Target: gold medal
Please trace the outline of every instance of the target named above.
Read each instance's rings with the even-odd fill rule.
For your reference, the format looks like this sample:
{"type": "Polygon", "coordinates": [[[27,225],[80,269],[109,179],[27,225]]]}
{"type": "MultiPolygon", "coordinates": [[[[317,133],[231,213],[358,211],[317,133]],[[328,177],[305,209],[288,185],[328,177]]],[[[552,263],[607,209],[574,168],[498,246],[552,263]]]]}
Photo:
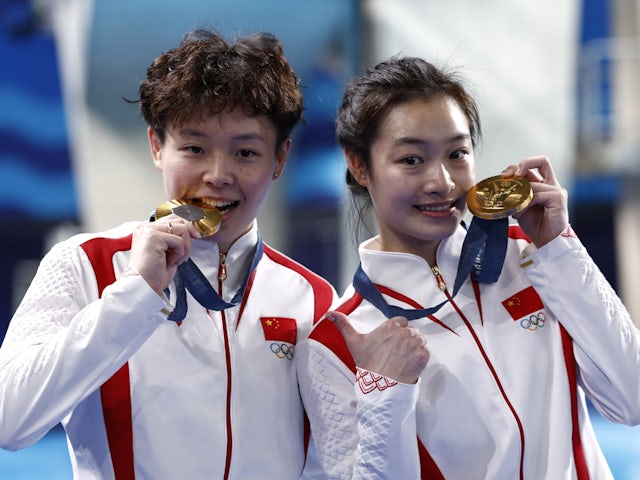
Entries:
{"type": "Polygon", "coordinates": [[[483,219],[494,220],[508,217],[521,211],[527,207],[533,197],[533,193],[530,183],[523,177],[517,176],[506,178],[499,175],[488,178],[478,183],[469,190],[466,197],[468,208],[473,215],[483,219]]]}
{"type": "Polygon", "coordinates": [[[220,227],[222,216],[218,210],[205,204],[200,199],[173,199],[159,205],[156,209],[154,218],[157,219],[173,213],[192,223],[196,229],[203,237],[207,237],[216,233],[220,227]]]}

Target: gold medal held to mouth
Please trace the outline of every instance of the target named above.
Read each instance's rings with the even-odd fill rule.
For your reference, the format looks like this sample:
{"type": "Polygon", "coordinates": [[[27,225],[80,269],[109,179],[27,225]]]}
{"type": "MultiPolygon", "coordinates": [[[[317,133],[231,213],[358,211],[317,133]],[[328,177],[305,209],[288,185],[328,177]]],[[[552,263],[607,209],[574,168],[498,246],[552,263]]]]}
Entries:
{"type": "Polygon", "coordinates": [[[222,216],[217,209],[207,205],[199,199],[174,199],[161,204],[156,208],[154,217],[156,220],[160,218],[173,213],[192,223],[196,229],[203,237],[207,237],[216,233],[220,227],[222,216]]]}
{"type": "Polygon", "coordinates": [[[519,176],[504,178],[498,175],[486,179],[478,183],[469,190],[466,197],[468,208],[473,215],[483,219],[494,220],[508,217],[521,211],[527,207],[533,198],[533,193],[529,181],[523,177],[519,176]]]}

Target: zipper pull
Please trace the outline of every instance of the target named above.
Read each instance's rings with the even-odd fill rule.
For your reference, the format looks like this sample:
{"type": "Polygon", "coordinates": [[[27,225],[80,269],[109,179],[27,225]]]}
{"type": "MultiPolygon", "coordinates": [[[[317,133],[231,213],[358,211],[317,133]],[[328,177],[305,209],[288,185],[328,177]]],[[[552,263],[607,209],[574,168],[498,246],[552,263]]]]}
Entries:
{"type": "Polygon", "coordinates": [[[227,279],[226,253],[219,253],[219,267],[218,280],[222,282],[223,281],[227,279]]]}
{"type": "Polygon", "coordinates": [[[432,266],[434,267],[431,267],[433,273],[436,279],[438,286],[439,289],[444,292],[447,290],[447,286],[445,281],[441,274],[440,269],[436,266],[432,266]]]}

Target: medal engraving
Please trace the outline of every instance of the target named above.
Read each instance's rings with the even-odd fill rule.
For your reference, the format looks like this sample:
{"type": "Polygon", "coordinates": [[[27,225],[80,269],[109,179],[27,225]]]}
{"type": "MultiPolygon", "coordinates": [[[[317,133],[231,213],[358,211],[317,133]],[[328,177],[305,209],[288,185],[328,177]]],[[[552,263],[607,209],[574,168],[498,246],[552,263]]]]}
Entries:
{"type": "Polygon", "coordinates": [[[219,230],[222,218],[220,212],[216,209],[205,204],[200,199],[173,199],[159,205],[156,209],[154,217],[156,219],[172,214],[177,215],[187,221],[192,223],[196,229],[204,238],[213,235],[219,230]]]}
{"type": "Polygon", "coordinates": [[[533,197],[533,193],[529,182],[523,177],[516,177],[504,178],[498,175],[484,180],[472,187],[467,194],[467,204],[471,213],[479,218],[491,220],[505,218],[521,211],[528,206],[533,197]]]}
{"type": "Polygon", "coordinates": [[[202,208],[187,204],[186,204],[175,207],[172,209],[173,213],[179,216],[188,221],[194,222],[205,218],[203,209],[202,208]]]}

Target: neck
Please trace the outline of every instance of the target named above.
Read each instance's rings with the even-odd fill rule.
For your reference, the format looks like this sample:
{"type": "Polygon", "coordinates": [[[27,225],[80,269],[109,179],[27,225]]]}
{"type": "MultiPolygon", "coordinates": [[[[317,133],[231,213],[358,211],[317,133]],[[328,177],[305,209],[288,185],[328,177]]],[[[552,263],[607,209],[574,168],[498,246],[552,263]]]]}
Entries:
{"type": "Polygon", "coordinates": [[[406,253],[418,256],[422,258],[432,267],[436,265],[436,253],[440,241],[432,242],[426,242],[415,246],[411,246],[403,244],[393,243],[386,241],[379,235],[373,239],[367,246],[366,248],[376,251],[393,252],[406,253]]]}

